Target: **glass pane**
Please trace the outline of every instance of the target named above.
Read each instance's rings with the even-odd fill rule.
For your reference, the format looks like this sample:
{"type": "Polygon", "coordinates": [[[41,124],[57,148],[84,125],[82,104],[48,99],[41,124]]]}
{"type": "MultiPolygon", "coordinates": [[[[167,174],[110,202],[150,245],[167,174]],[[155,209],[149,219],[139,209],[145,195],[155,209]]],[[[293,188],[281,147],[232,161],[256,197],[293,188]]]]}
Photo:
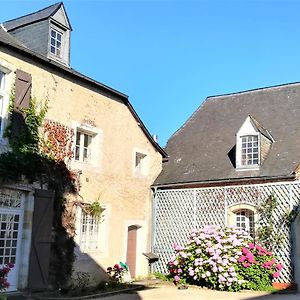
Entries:
{"type": "Polygon", "coordinates": [[[80,150],[79,146],[76,146],[75,151],[75,160],[79,160],[80,154],[80,150]]]}
{"type": "Polygon", "coordinates": [[[80,146],[78,145],[80,145],[80,136],[81,136],[80,132],[77,132],[76,135],[76,145],[80,146]]]}
{"type": "Polygon", "coordinates": [[[88,150],[85,148],[84,147],[83,154],[83,161],[87,161],[88,155],[88,150]]]}
{"type": "Polygon", "coordinates": [[[59,48],[60,50],[61,46],[61,42],[57,42],[57,46],[56,44],[57,48],[59,48]]]}
{"type": "Polygon", "coordinates": [[[53,30],[51,30],[51,37],[55,37],[54,38],[56,37],[56,32],[53,30]]]}
{"type": "Polygon", "coordinates": [[[51,53],[55,54],[56,50],[55,52],[55,47],[51,46],[50,49],[51,53]]]}
{"type": "Polygon", "coordinates": [[[3,90],[4,88],[4,78],[5,74],[2,72],[0,72],[0,90],[3,90]]]}
{"type": "Polygon", "coordinates": [[[57,40],[60,41],[61,41],[61,34],[57,33],[57,40]]]}
{"type": "Polygon", "coordinates": [[[50,44],[54,47],[55,47],[55,39],[51,38],[51,40],[50,44]]]}
{"type": "Polygon", "coordinates": [[[84,134],[84,147],[88,147],[88,135],[86,134],[84,134]]]}

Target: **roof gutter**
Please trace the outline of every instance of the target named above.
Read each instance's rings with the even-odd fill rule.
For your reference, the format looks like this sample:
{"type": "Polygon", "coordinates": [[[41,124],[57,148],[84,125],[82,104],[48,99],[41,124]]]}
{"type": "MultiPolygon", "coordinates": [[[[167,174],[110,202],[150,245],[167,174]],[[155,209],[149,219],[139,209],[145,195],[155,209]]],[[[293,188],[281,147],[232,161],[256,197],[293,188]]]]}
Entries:
{"type": "Polygon", "coordinates": [[[253,183],[268,181],[268,182],[273,181],[280,181],[295,180],[296,178],[295,174],[293,173],[294,174],[275,176],[252,177],[241,178],[221,179],[217,179],[200,181],[180,182],[176,182],[164,184],[154,184],[151,186],[152,188],[163,189],[168,189],[168,188],[172,189],[185,188],[202,187],[206,187],[220,185],[218,186],[225,185],[232,185],[236,184],[237,185],[249,183],[253,183]]]}

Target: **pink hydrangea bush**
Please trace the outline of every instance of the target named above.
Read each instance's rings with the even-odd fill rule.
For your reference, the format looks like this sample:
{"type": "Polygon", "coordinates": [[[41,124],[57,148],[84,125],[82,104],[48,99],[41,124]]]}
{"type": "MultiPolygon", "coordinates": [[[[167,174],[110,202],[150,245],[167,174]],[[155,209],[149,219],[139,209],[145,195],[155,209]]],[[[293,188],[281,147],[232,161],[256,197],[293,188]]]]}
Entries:
{"type": "Polygon", "coordinates": [[[256,271],[259,277],[259,269],[264,275],[268,274],[268,285],[271,285],[272,279],[279,276],[281,265],[277,263],[271,253],[259,246],[254,246],[251,238],[245,231],[237,229],[233,227],[222,228],[218,226],[211,225],[199,230],[193,230],[190,236],[189,243],[185,246],[174,244],[175,255],[171,259],[169,263],[169,270],[174,279],[174,283],[186,283],[206,286],[213,289],[221,290],[238,291],[243,288],[258,289],[256,284],[249,284],[254,279],[254,274],[248,274],[250,270],[256,271]]]}
{"type": "Polygon", "coordinates": [[[242,254],[238,260],[239,263],[236,267],[238,274],[246,280],[243,286],[245,288],[255,290],[264,290],[271,286],[272,280],[276,280],[280,277],[283,266],[277,260],[271,251],[269,251],[259,245],[254,245],[253,243],[249,243],[247,246],[242,248],[242,254]]]}

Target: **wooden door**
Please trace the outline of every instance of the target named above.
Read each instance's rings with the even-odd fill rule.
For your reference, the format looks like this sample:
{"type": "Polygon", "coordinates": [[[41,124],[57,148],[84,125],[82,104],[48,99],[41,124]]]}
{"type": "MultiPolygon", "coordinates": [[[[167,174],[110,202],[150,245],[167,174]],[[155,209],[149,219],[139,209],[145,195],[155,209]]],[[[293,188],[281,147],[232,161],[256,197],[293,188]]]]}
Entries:
{"type": "Polygon", "coordinates": [[[127,255],[126,262],[129,268],[130,274],[133,279],[136,275],[136,264],[137,244],[137,229],[141,227],[136,225],[132,225],[128,227],[127,244],[127,255]]]}
{"type": "Polygon", "coordinates": [[[32,230],[32,241],[30,258],[29,273],[29,289],[35,291],[46,289],[49,287],[49,270],[50,256],[52,237],[53,208],[54,191],[49,190],[35,190],[34,208],[32,230]]]}

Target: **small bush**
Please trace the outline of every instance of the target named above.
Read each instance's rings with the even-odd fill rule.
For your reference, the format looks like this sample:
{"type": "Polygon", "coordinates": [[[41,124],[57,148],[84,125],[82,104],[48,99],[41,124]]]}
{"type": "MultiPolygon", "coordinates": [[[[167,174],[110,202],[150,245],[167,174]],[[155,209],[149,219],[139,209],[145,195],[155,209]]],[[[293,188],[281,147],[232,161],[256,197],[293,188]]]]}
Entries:
{"type": "Polygon", "coordinates": [[[209,225],[200,230],[194,230],[190,235],[190,242],[185,246],[181,246],[174,243],[173,247],[176,253],[171,259],[169,263],[169,270],[174,279],[174,283],[193,284],[204,286],[210,288],[219,290],[238,291],[242,289],[264,290],[270,287],[272,283],[272,279],[280,277],[280,272],[282,265],[278,263],[272,253],[261,247],[252,243],[252,238],[244,231],[231,227],[223,228],[222,227],[209,225]]]}

